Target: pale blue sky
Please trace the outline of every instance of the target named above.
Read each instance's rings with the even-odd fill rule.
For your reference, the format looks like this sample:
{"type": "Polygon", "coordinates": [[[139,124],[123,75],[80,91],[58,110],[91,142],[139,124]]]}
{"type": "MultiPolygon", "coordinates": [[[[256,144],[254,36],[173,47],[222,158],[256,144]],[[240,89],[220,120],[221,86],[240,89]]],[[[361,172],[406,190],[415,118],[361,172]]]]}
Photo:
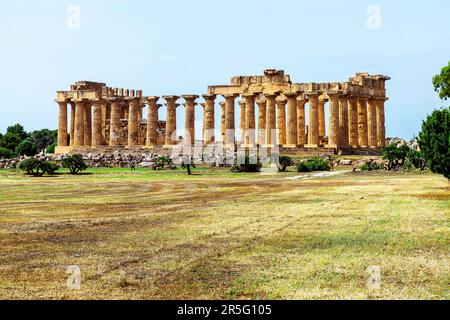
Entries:
{"type": "Polygon", "coordinates": [[[147,95],[206,93],[207,85],[228,83],[231,76],[245,74],[260,74],[266,68],[284,69],[295,82],[317,82],[344,81],[358,71],[389,75],[393,78],[388,84],[387,135],[410,138],[419,131],[422,119],[435,108],[443,104],[432,90],[431,79],[450,59],[450,2],[445,0],[412,1],[362,0],[333,1],[267,0],[151,0],[39,1],[4,1],[0,14],[0,132],[4,132],[7,126],[19,122],[28,130],[57,127],[57,105],[54,101],[56,90],[66,90],[76,80],[106,81],[110,86],[140,89],[147,95]],[[65,25],[68,18],[66,10],[69,5],[78,5],[81,9],[81,29],[72,31],[65,25]],[[381,30],[372,30],[367,27],[367,7],[377,5],[381,10],[381,30]]]}

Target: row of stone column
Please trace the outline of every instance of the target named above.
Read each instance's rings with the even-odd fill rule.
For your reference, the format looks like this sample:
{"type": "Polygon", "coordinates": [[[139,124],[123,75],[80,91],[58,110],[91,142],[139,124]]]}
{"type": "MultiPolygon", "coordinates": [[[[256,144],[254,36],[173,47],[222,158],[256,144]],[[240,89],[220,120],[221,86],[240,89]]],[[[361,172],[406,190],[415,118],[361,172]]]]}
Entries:
{"type": "MultiPolygon", "coordinates": [[[[252,146],[257,144],[271,146],[277,144],[289,147],[304,146],[313,148],[320,146],[326,133],[325,126],[325,101],[320,94],[301,95],[290,93],[282,95],[274,94],[262,97],[252,94],[241,95],[239,130],[241,144],[252,146]],[[309,104],[308,127],[305,121],[305,105],[309,104]],[[258,130],[256,132],[255,103],[258,107],[258,130]]],[[[90,147],[95,148],[108,145],[112,147],[119,146],[124,103],[128,120],[128,147],[139,146],[139,122],[142,117],[141,98],[132,98],[127,100],[119,99],[112,100],[108,103],[104,101],[93,102],[83,101],[71,102],[71,147],[90,147]],[[106,141],[106,120],[110,120],[110,128],[109,141],[106,141]]],[[[385,128],[384,105],[386,99],[375,99],[362,96],[353,96],[336,93],[327,93],[329,101],[329,118],[328,147],[385,147],[385,128]]],[[[235,143],[235,103],[238,95],[224,95],[225,100],[221,104],[221,134],[223,142],[230,145],[235,143]]],[[[206,145],[215,142],[215,95],[202,95],[205,101],[202,105],[204,109],[203,124],[203,140],[206,145]]],[[[157,146],[158,110],[162,105],[158,104],[160,97],[148,97],[143,101],[148,105],[146,147],[157,146]]],[[[176,111],[180,96],[164,96],[167,108],[165,145],[169,146],[177,144],[176,129],[176,111]]],[[[187,142],[193,144],[195,139],[195,109],[199,96],[193,95],[181,96],[185,101],[185,135],[187,142]]],[[[60,102],[58,146],[68,146],[67,102],[60,102]]]]}

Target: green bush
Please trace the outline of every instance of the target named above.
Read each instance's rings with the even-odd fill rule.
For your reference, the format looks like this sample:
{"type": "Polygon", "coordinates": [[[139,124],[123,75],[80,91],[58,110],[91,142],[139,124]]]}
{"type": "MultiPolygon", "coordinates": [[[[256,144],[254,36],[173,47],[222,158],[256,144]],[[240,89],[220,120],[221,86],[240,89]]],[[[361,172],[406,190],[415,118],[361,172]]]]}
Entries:
{"type": "Polygon", "coordinates": [[[70,173],[73,174],[77,174],[87,169],[87,166],[83,160],[82,155],[75,154],[64,159],[63,159],[62,163],[62,167],[65,168],[69,169],[70,173]]]}
{"type": "Polygon", "coordinates": [[[260,172],[262,165],[258,159],[255,164],[253,160],[254,159],[251,159],[247,154],[245,157],[238,159],[238,163],[231,168],[232,173],[251,173],[260,172]]]}
{"type": "Polygon", "coordinates": [[[287,156],[279,156],[279,160],[277,164],[278,170],[280,172],[286,172],[287,168],[288,167],[294,165],[294,163],[291,157],[287,156]]]}
{"type": "Polygon", "coordinates": [[[54,154],[56,149],[57,144],[55,143],[54,143],[50,145],[46,148],[46,153],[50,154],[54,154]]]}
{"type": "Polygon", "coordinates": [[[392,144],[384,148],[382,155],[383,160],[388,160],[389,162],[388,166],[388,170],[392,170],[396,168],[398,165],[403,166],[408,155],[411,149],[406,145],[401,145],[397,144],[392,144]]]}
{"type": "Polygon", "coordinates": [[[60,169],[60,166],[54,163],[50,162],[44,162],[42,165],[43,170],[47,173],[51,175],[56,174],[54,173],[60,169]]]}
{"type": "Polygon", "coordinates": [[[297,172],[301,173],[312,172],[312,170],[308,163],[309,162],[298,162],[296,166],[297,172]]]}
{"type": "Polygon", "coordinates": [[[309,159],[306,161],[300,162],[296,165],[297,171],[298,172],[303,172],[322,171],[329,171],[331,170],[331,166],[330,162],[322,158],[318,157],[314,157],[314,158],[309,159]]]}
{"type": "Polygon", "coordinates": [[[363,171],[367,171],[369,172],[373,171],[382,170],[384,169],[384,166],[375,162],[367,162],[369,163],[365,163],[359,168],[363,171]]]}
{"type": "Polygon", "coordinates": [[[33,144],[31,140],[29,139],[25,139],[19,143],[15,149],[15,153],[19,156],[33,156],[37,154],[37,146],[33,144]]]}
{"type": "Polygon", "coordinates": [[[0,158],[7,159],[13,158],[15,157],[15,153],[12,151],[6,148],[0,147],[0,158]]]}
{"type": "Polygon", "coordinates": [[[39,160],[32,158],[22,161],[19,165],[19,169],[27,174],[39,177],[43,176],[46,172],[48,162],[47,164],[45,161],[39,160]]]}

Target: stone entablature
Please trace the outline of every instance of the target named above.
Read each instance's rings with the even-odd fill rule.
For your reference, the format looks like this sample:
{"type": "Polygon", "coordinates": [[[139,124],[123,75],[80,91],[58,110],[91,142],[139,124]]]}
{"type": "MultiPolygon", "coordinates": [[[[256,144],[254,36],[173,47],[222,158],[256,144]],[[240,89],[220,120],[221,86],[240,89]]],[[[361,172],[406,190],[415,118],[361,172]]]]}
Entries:
{"type": "Polygon", "coordinates": [[[259,76],[240,76],[232,78],[229,85],[210,86],[207,94],[201,96],[205,103],[198,103],[199,95],[165,96],[143,96],[142,91],[107,87],[105,83],[79,81],[72,85],[69,91],[58,91],[56,101],[59,105],[58,147],[57,152],[64,153],[81,148],[87,149],[112,148],[171,148],[181,140],[175,135],[177,128],[176,109],[183,106],[185,110],[184,142],[193,144],[195,135],[195,108],[200,105],[203,110],[203,122],[202,137],[205,145],[221,141],[228,146],[240,144],[246,147],[260,146],[271,147],[277,145],[286,148],[317,148],[322,147],[335,149],[362,148],[368,147],[375,148],[385,147],[385,120],[384,105],[387,100],[385,83],[390,77],[365,73],[359,73],[345,82],[317,83],[293,83],[290,77],[281,70],[269,69],[259,76]],[[215,130],[215,112],[216,100],[219,95],[226,100],[220,103],[220,130],[215,130]],[[159,121],[158,110],[163,107],[167,108],[167,117],[165,121],[159,121]],[[325,127],[326,111],[324,106],[329,103],[329,127],[325,127]],[[239,114],[239,122],[235,123],[236,114],[239,114]],[[162,99],[166,101],[164,105],[157,103],[162,99]],[[70,118],[68,121],[68,105],[70,105],[70,118]],[[143,114],[144,107],[147,107],[147,115],[143,114]],[[239,137],[236,141],[236,131],[239,131],[239,137]]]}

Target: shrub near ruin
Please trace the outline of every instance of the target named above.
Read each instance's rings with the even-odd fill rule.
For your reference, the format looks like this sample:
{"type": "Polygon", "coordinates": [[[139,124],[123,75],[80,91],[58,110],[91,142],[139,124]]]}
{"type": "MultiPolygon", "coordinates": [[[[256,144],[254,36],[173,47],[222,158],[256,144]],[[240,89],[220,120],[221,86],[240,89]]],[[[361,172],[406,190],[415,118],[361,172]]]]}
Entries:
{"type": "Polygon", "coordinates": [[[297,168],[297,172],[301,173],[303,172],[324,171],[330,171],[331,167],[330,162],[322,158],[318,157],[313,157],[315,158],[308,159],[308,160],[297,163],[296,168],[297,168]]]}

